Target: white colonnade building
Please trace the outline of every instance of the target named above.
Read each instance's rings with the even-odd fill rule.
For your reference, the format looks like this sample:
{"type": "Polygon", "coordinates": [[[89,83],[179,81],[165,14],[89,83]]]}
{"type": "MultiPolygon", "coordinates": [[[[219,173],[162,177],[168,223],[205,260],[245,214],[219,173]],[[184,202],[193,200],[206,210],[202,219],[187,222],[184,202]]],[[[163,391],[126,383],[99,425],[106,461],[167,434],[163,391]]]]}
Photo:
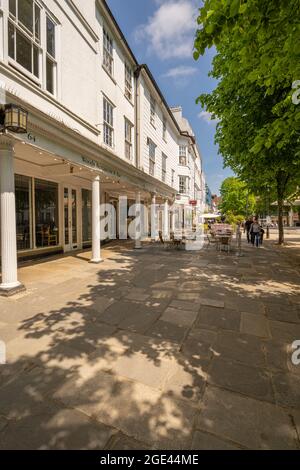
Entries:
{"type": "MultiPolygon", "coordinates": [[[[156,240],[158,227],[168,236],[173,219],[168,210],[178,197],[200,201],[202,196],[200,180],[202,172],[200,155],[195,155],[195,139],[193,134],[189,135],[174,111],[169,108],[147,65],[139,65],[117,23],[104,0],[85,1],[81,0],[50,0],[45,3],[38,0],[16,1],[3,0],[0,4],[0,77],[1,107],[0,160],[1,294],[10,295],[23,288],[18,278],[17,261],[92,247],[91,262],[101,262],[101,204],[111,204],[116,212],[115,225],[110,230],[120,237],[120,196],[125,201],[123,207],[128,224],[132,218],[130,208],[134,203],[159,204],[162,210],[156,227],[149,227],[149,235],[156,240]],[[186,164],[190,180],[189,189],[183,187],[181,178],[187,170],[182,168],[180,157],[183,145],[193,156],[186,164]],[[22,110],[26,111],[27,125],[22,110]],[[18,121],[9,123],[10,117],[18,121]]],[[[141,246],[141,235],[135,242],[136,249],[141,246]]]]}

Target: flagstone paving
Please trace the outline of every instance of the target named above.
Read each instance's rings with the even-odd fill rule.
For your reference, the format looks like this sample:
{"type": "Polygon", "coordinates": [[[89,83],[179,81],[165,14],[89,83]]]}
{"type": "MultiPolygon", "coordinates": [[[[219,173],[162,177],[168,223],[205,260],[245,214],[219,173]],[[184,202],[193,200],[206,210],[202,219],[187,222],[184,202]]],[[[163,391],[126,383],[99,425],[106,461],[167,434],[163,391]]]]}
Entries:
{"type": "Polygon", "coordinates": [[[11,299],[0,298],[0,339],[6,343],[7,365],[0,365],[0,449],[229,449],[300,449],[300,365],[292,364],[293,342],[300,339],[300,244],[294,237],[287,248],[278,248],[269,240],[259,250],[243,243],[243,256],[217,252],[211,247],[200,252],[189,252],[163,249],[159,244],[145,244],[142,250],[134,250],[130,242],[112,243],[101,250],[104,261],[101,265],[90,265],[88,251],[20,267],[20,279],[27,285],[27,291],[11,299]]]}

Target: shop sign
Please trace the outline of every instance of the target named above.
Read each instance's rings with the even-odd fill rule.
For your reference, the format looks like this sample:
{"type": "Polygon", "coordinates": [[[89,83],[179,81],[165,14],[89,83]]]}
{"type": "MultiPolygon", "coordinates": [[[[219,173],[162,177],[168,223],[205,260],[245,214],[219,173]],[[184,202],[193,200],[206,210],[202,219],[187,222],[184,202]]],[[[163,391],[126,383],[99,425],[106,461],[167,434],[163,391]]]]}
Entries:
{"type": "Polygon", "coordinates": [[[109,174],[113,177],[119,177],[121,176],[118,172],[114,171],[107,170],[102,168],[101,164],[97,161],[84,156],[81,156],[82,162],[87,165],[93,168],[101,170],[108,174],[109,174]]]}
{"type": "Polygon", "coordinates": [[[82,162],[94,168],[102,169],[99,163],[99,162],[96,161],[92,159],[90,159],[86,157],[82,156],[81,159],[82,157],[82,162]]]}
{"type": "Polygon", "coordinates": [[[189,203],[190,205],[195,206],[197,205],[197,200],[190,200],[189,203]]]}

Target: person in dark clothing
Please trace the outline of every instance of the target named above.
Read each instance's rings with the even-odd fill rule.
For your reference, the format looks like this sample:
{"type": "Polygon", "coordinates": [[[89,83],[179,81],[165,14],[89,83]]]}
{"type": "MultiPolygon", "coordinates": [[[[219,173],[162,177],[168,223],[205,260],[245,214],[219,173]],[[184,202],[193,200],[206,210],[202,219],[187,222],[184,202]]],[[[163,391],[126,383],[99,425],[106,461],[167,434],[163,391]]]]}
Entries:
{"type": "Polygon", "coordinates": [[[261,229],[261,227],[259,223],[258,218],[254,218],[253,222],[250,229],[251,241],[252,245],[257,247],[257,249],[260,245],[261,229]]]}
{"type": "Polygon", "coordinates": [[[260,235],[260,242],[261,246],[263,243],[264,234],[265,232],[263,228],[261,228],[260,235]]]}
{"type": "Polygon", "coordinates": [[[251,240],[250,237],[250,231],[252,223],[252,218],[248,218],[244,225],[244,233],[246,230],[247,236],[247,240],[249,244],[251,240]]]}

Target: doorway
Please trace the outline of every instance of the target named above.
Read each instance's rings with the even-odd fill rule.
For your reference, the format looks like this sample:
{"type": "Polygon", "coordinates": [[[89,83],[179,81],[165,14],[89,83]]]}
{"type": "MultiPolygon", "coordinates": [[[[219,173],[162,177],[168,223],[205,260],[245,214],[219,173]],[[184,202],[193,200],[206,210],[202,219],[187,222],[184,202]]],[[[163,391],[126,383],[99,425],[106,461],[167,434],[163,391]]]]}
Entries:
{"type": "Polygon", "coordinates": [[[78,249],[78,194],[78,190],[72,187],[64,187],[64,251],[66,252],[78,249]]]}

